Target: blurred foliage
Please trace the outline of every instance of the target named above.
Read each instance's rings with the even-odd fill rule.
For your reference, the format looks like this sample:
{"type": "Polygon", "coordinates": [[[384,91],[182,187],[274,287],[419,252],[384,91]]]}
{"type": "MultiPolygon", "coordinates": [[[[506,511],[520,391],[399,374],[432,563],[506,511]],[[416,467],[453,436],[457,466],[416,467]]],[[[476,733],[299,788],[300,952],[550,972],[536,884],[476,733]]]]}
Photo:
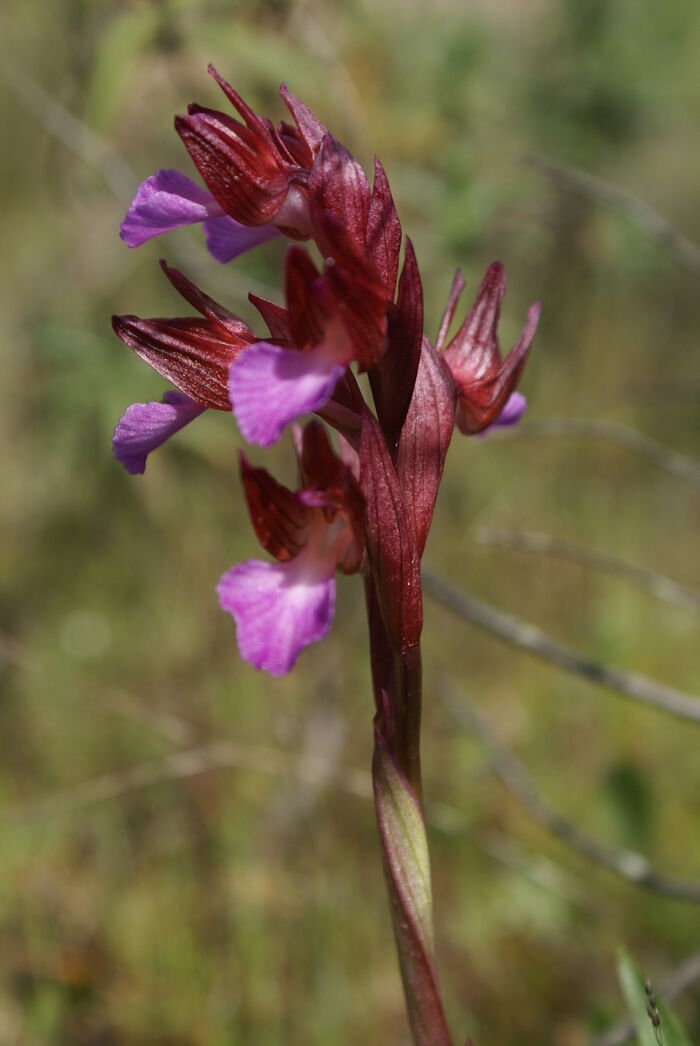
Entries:
{"type": "MultiPolygon", "coordinates": [[[[181,307],[155,264],[162,253],[250,320],[248,289],[279,286],[281,252],[274,243],[224,269],[206,257],[196,228],[130,253],[116,235],[127,200],[112,192],[126,172],[128,193],[157,166],[189,166],[171,121],[189,100],[221,104],[205,67],[211,59],[255,107],[283,116],[276,88],[283,78],[367,164],[380,152],[424,275],[428,331],[436,329],[455,265],[463,267],[471,294],[492,258],[502,257],[509,277],[502,337],[512,345],[531,301],[543,299],[542,326],[523,382],[532,418],[565,415],[622,421],[692,456],[700,445],[697,275],[685,270],[621,216],[554,186],[524,160],[534,153],[576,163],[646,199],[692,240],[700,241],[700,6],[692,0],[496,0],[323,4],[309,0],[9,0],[0,12],[2,95],[0,310],[0,527],[0,817],[0,1042],[14,1045],[405,1043],[403,1007],[370,805],[327,780],[312,784],[259,749],[328,755],[348,767],[369,768],[371,707],[360,585],[342,580],[333,634],[280,682],[255,674],[237,655],[232,622],[219,611],[213,589],[221,571],[257,551],[241,502],[236,471],[237,430],[228,416],[208,414],[151,459],[145,479],[126,477],[109,454],[110,431],[127,403],[159,396],[163,383],[111,336],[110,312],[171,315],[181,307]],[[250,751],[244,766],[116,788],[119,774],[224,736],[250,751]],[[49,107],[28,102],[27,77],[84,124],[76,143],[49,107]]],[[[426,616],[425,775],[434,812],[431,839],[441,973],[452,1026],[485,1046],[541,1042],[579,1046],[617,1017],[616,948],[625,941],[656,982],[698,943],[698,914],[686,905],[640,892],[589,866],[545,835],[495,783],[475,742],[456,733],[433,698],[444,670],[456,674],[529,768],[542,791],[591,834],[641,850],[663,870],[700,878],[700,767],[693,730],[515,653],[429,604],[426,616]]],[[[539,530],[612,551],[691,585],[699,585],[698,493],[615,446],[596,441],[523,438],[510,441],[454,440],[427,557],[434,568],[594,657],[696,691],[700,686],[697,621],[614,580],[575,565],[482,546],[475,539],[481,524],[539,530]]],[[[700,998],[692,992],[677,1004],[691,1038],[700,1041],[700,998]]],[[[282,475],[292,460],[287,445],[264,457],[282,475]]]]}

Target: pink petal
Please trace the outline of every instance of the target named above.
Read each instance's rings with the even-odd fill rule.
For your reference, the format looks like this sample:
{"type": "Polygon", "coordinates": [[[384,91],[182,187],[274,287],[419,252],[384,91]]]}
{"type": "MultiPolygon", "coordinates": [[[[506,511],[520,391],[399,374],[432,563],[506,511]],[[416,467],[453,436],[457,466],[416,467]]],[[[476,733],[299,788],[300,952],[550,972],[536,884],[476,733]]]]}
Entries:
{"type": "Polygon", "coordinates": [[[282,234],[276,226],[269,224],[258,226],[246,226],[236,221],[228,215],[206,219],[203,226],[205,234],[207,248],[210,254],[221,263],[227,263],[246,251],[282,234]]]}
{"type": "Polygon", "coordinates": [[[141,183],[121,225],[120,235],[129,247],[136,247],[157,235],[182,226],[221,216],[224,212],[211,194],[187,176],[175,169],[161,169],[141,183]]]}
{"type": "MultiPolygon", "coordinates": [[[[503,409],[494,422],[485,429],[476,434],[481,437],[485,436],[496,427],[508,427],[517,424],[527,408],[527,401],[525,396],[519,392],[515,391],[510,396],[503,409]]],[[[459,404],[457,409],[459,414],[459,404]]]]}
{"type": "Polygon", "coordinates": [[[181,392],[169,391],[164,394],[163,402],[136,403],[129,406],[115,428],[112,444],[115,457],[130,474],[142,474],[145,470],[147,455],[170,437],[201,414],[206,408],[181,392]]]}
{"type": "Polygon", "coordinates": [[[323,638],[327,633],[333,620],[335,600],[335,581],[332,564],[330,577],[327,562],[324,568],[307,554],[303,553],[289,562],[268,562],[252,560],[239,564],[223,575],[217,588],[221,607],[232,614],[236,620],[238,646],[242,657],[258,669],[263,669],[275,676],[283,675],[291,669],[304,647],[323,638]]]}
{"type": "Polygon", "coordinates": [[[242,434],[250,442],[266,447],[279,439],[285,426],[302,414],[320,409],[330,398],[337,382],[347,367],[324,343],[308,351],[295,351],[261,341],[244,350],[231,366],[229,373],[229,389],[231,402],[242,434]]]}
{"type": "Polygon", "coordinates": [[[522,393],[515,391],[510,396],[504,408],[492,426],[510,426],[516,424],[520,419],[524,413],[527,407],[527,402],[526,398],[522,393]]]}

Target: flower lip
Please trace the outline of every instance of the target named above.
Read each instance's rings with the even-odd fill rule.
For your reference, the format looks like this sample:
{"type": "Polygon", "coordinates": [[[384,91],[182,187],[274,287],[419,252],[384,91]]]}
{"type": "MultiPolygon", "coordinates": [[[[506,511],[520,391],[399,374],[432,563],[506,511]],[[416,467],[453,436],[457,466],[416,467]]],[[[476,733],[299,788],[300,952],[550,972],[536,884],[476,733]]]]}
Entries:
{"type": "Polygon", "coordinates": [[[232,614],[236,622],[237,639],[241,655],[256,668],[265,670],[273,676],[285,675],[293,666],[305,647],[325,637],[333,621],[335,605],[335,584],[334,571],[327,571],[310,550],[288,562],[270,562],[251,560],[237,565],[223,575],[217,588],[221,607],[232,614]]]}
{"type": "Polygon", "coordinates": [[[296,434],[305,487],[295,493],[278,483],[263,469],[251,467],[241,454],[241,468],[245,493],[254,528],[264,547],[278,562],[249,560],[224,573],[217,589],[222,608],[235,616],[240,653],[256,667],[277,676],[288,672],[306,646],[326,636],[334,615],[336,568],[348,574],[360,568],[365,547],[361,537],[361,495],[349,467],[333,452],[322,424],[312,421],[301,434],[296,434]]]}

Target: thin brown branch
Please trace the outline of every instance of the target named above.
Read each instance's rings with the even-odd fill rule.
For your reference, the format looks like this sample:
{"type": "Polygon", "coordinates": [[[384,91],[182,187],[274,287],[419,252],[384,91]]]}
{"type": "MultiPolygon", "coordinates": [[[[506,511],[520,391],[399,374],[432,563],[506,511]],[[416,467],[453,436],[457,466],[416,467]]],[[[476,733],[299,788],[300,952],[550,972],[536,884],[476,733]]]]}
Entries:
{"type": "Polygon", "coordinates": [[[565,670],[664,712],[694,723],[700,723],[700,698],[650,679],[643,675],[605,666],[581,655],[553,639],[537,627],[493,607],[441,578],[428,568],[423,568],[423,590],[451,612],[508,643],[558,666],[565,670]]]}
{"type": "Polygon", "coordinates": [[[532,154],[525,157],[525,162],[542,173],[555,185],[573,194],[593,202],[623,215],[652,241],[662,247],[675,261],[696,274],[700,273],[700,246],[673,228],[670,223],[644,200],[633,193],[575,166],[542,155],[532,154]]]}
{"type": "Polygon", "coordinates": [[[327,27],[321,17],[323,6],[297,4],[292,6],[287,25],[287,32],[324,67],[328,84],[335,93],[341,105],[341,110],[352,125],[355,138],[365,146],[369,136],[370,120],[360,92],[347,66],[332,39],[327,27]]]}
{"type": "Polygon", "coordinates": [[[693,460],[661,444],[633,428],[620,423],[598,419],[555,418],[524,422],[515,427],[494,429],[489,435],[489,442],[532,437],[567,437],[600,439],[613,443],[637,454],[664,471],[700,490],[700,466],[693,460]]]}
{"type": "Polygon", "coordinates": [[[23,68],[15,65],[4,59],[2,69],[2,77],[7,87],[24,111],[54,139],[90,167],[98,171],[113,194],[125,205],[131,202],[136,178],[134,173],[115,149],[70,112],[23,68]]]}
{"type": "MultiPolygon", "coordinates": [[[[700,980],[700,950],[690,954],[679,966],[675,968],[662,984],[657,994],[662,1002],[670,1003],[700,980]]],[[[609,1029],[602,1035],[594,1040],[591,1046],[623,1046],[634,1039],[636,1034],[634,1021],[630,1019],[625,1019],[609,1029]]]]}
{"type": "Polygon", "coordinates": [[[64,814],[164,782],[179,780],[225,768],[247,769],[270,774],[289,774],[310,783],[329,782],[346,793],[368,800],[372,797],[371,774],[360,769],[329,764],[328,758],[307,753],[286,752],[282,750],[222,740],[168,755],[163,759],[146,762],[111,772],[40,799],[18,804],[2,813],[2,818],[27,822],[34,817],[52,817],[64,814]]]}
{"type": "Polygon", "coordinates": [[[675,878],[657,872],[643,855],[602,842],[586,834],[553,807],[542,797],[522,763],[497,736],[461,688],[452,680],[445,679],[438,691],[438,698],[453,720],[478,740],[489,756],[493,772],[506,787],[520,802],[534,820],[572,849],[588,860],[612,872],[626,881],[659,894],[677,899],[700,903],[700,882],[675,878]]]}
{"type": "MultiPolygon", "coordinates": [[[[170,711],[156,708],[136,697],[124,689],[108,686],[89,676],[75,665],[72,671],[85,685],[89,686],[94,700],[106,709],[124,718],[144,723],[165,740],[183,746],[192,745],[200,736],[196,725],[170,711]]],[[[17,668],[36,675],[52,676],[51,670],[32,654],[31,649],[20,640],[6,633],[0,632],[0,658],[17,668]]]]}
{"type": "Polygon", "coordinates": [[[700,615],[700,593],[688,588],[665,576],[624,560],[613,554],[566,540],[556,538],[545,533],[493,528],[481,528],[478,533],[478,540],[483,543],[513,550],[542,554],[580,564],[625,579],[657,598],[700,615]]]}

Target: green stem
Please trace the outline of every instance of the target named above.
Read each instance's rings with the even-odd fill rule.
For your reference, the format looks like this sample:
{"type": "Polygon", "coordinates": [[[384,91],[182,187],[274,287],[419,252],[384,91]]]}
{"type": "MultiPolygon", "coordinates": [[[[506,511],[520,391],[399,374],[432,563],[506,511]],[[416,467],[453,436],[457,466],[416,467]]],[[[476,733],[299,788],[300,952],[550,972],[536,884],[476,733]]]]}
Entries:
{"type": "Polygon", "coordinates": [[[420,737],[422,706],[422,663],[420,645],[417,644],[404,655],[395,654],[395,696],[397,720],[397,749],[396,754],[401,768],[422,805],[422,786],[420,752],[420,737]]]}

